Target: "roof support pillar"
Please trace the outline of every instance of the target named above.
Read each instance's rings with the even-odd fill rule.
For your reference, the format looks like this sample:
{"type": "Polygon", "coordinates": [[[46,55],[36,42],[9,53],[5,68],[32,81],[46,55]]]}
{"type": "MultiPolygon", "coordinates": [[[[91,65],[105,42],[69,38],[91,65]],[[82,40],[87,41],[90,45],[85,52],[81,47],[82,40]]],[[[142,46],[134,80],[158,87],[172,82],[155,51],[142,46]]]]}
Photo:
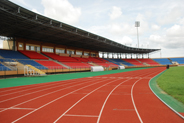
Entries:
{"type": "Polygon", "coordinates": [[[36,13],[35,20],[39,19],[38,18],[38,15],[36,13]]]}
{"type": "Polygon", "coordinates": [[[13,37],[13,45],[12,49],[13,51],[17,51],[18,41],[17,43],[15,37],[13,37]]]}
{"type": "Polygon", "coordinates": [[[53,49],[55,55],[56,53],[56,47],[54,45],[53,49]]]}
{"type": "Polygon", "coordinates": [[[20,13],[20,7],[18,7],[17,13],[20,13]]]}
{"type": "Polygon", "coordinates": [[[127,53],[125,53],[125,59],[127,59],[127,53]]]}
{"type": "Polygon", "coordinates": [[[102,52],[102,58],[104,58],[104,52],[102,52]]]}

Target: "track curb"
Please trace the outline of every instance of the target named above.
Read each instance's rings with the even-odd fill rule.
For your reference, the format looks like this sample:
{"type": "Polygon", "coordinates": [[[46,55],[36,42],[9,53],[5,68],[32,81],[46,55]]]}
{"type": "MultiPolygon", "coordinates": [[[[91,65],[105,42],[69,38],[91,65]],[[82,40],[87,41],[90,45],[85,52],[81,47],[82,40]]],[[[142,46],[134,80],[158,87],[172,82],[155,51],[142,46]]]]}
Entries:
{"type": "Polygon", "coordinates": [[[167,101],[166,103],[161,97],[160,98],[152,88],[151,84],[150,84],[153,80],[154,78],[159,76],[165,72],[167,70],[164,70],[164,71],[155,76],[151,79],[150,80],[148,84],[149,84],[149,87],[156,97],[168,107],[174,112],[178,115],[183,119],[184,119],[184,115],[183,117],[181,114],[168,104],[167,105],[167,101]]]}

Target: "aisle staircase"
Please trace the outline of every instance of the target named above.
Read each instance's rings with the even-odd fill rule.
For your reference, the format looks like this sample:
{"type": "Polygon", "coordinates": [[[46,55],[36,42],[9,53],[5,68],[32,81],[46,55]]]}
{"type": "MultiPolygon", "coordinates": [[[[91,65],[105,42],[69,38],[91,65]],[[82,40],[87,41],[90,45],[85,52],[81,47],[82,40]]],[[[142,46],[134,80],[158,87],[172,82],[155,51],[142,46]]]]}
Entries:
{"type": "Polygon", "coordinates": [[[24,65],[28,67],[27,70],[27,75],[42,75],[40,76],[46,75],[46,73],[42,71],[31,65],[24,65]],[[31,70],[30,71],[30,69],[31,69],[31,70]]]}

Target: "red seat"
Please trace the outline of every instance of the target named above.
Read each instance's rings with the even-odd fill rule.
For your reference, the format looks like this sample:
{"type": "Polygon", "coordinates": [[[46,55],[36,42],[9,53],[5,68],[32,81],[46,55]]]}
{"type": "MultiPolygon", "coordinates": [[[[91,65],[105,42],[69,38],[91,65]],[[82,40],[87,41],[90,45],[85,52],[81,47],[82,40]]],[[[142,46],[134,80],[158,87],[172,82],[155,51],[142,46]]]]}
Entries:
{"type": "Polygon", "coordinates": [[[64,62],[62,63],[72,68],[90,68],[92,65],[86,63],[74,62],[64,62]]]}
{"type": "Polygon", "coordinates": [[[65,69],[67,68],[53,61],[41,60],[34,60],[37,62],[46,67],[50,69],[65,69]]]}
{"type": "Polygon", "coordinates": [[[156,62],[151,59],[137,59],[143,63],[145,63],[151,65],[160,65],[160,64],[156,62]]]}
{"type": "Polygon", "coordinates": [[[122,59],[125,61],[137,66],[143,66],[145,65],[135,59],[122,59]]]}
{"type": "Polygon", "coordinates": [[[31,59],[44,59],[48,60],[49,58],[46,57],[41,54],[34,51],[27,51],[19,50],[19,52],[20,52],[31,59]]]}

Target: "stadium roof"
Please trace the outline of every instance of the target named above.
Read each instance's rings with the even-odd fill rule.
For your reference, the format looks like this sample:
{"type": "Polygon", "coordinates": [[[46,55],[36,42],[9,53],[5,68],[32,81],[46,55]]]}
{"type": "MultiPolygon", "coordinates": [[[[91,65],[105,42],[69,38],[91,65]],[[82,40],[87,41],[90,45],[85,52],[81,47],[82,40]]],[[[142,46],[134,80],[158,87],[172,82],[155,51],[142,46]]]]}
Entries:
{"type": "Polygon", "coordinates": [[[86,31],[70,25],[52,19],[38,14],[26,9],[7,0],[0,0],[0,35],[2,36],[13,37],[17,37],[35,40],[62,45],[68,46],[69,47],[73,47],[87,49],[95,51],[107,52],[122,53],[148,53],[160,50],[158,49],[145,49],[129,47],[115,42],[106,38],[86,31]]]}

